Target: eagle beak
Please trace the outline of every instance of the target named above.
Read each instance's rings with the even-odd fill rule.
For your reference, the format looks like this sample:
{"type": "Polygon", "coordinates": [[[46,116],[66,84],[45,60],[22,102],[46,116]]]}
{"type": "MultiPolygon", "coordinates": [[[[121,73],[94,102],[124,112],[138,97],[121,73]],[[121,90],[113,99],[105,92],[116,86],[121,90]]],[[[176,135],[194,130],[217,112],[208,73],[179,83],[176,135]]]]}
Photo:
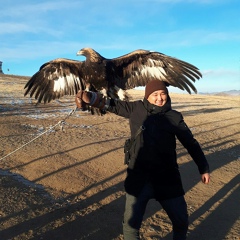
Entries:
{"type": "Polygon", "coordinates": [[[79,50],[76,54],[77,56],[82,55],[83,55],[83,51],[81,50],[79,50]]]}

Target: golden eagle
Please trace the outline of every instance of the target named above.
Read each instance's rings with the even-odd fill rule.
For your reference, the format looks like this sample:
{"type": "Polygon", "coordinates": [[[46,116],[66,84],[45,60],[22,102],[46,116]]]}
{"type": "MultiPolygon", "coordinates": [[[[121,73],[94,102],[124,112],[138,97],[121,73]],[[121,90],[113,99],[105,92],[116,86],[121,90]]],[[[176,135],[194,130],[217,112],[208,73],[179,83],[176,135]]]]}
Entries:
{"type": "Polygon", "coordinates": [[[197,67],[184,61],[166,55],[158,52],[143,50],[136,50],[120,57],[111,59],[105,58],[91,48],[84,48],[77,52],[77,55],[82,55],[86,57],[86,61],[80,61],[61,58],[56,59],[43,64],[40,68],[25,85],[26,90],[24,96],[29,94],[37,99],[39,103],[43,101],[45,103],[61,97],[65,95],[75,95],[80,89],[87,89],[93,91],[100,91],[105,90],[108,95],[121,89],[125,90],[140,86],[145,86],[148,81],[155,79],[165,82],[167,86],[174,86],[191,93],[191,89],[196,93],[198,93],[192,82],[203,77],[197,67]]]}

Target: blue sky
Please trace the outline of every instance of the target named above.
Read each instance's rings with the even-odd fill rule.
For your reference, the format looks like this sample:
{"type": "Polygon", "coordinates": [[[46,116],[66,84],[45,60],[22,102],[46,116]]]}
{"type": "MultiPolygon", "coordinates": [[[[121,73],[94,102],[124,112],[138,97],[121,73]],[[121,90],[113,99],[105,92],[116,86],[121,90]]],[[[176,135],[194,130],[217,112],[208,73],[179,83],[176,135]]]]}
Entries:
{"type": "Polygon", "coordinates": [[[5,0],[0,9],[0,59],[3,63],[3,73],[30,76],[36,72],[42,64],[50,60],[60,57],[73,59],[84,60],[84,57],[76,57],[76,52],[83,47],[91,47],[107,58],[117,57],[137,49],[155,50],[191,63],[197,66],[203,74],[203,78],[195,83],[199,92],[210,92],[230,90],[240,90],[240,0],[234,0],[100,0],[73,0],[69,1],[41,0],[5,0]]]}

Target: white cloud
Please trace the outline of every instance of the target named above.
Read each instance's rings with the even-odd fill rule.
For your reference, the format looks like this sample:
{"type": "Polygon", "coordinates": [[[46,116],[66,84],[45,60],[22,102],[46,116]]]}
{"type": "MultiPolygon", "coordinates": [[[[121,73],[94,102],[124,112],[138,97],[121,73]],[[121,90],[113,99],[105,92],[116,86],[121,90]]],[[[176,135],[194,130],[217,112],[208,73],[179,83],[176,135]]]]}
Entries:
{"type": "Polygon", "coordinates": [[[9,34],[20,32],[35,32],[35,30],[29,26],[23,23],[18,23],[14,22],[14,23],[9,22],[7,23],[0,23],[0,27],[1,31],[0,30],[0,35],[9,34]]]}
{"type": "Polygon", "coordinates": [[[21,17],[27,18],[30,16],[37,16],[51,11],[62,10],[75,9],[75,7],[80,7],[81,5],[82,4],[76,1],[71,1],[70,5],[68,1],[43,1],[38,3],[33,1],[25,1],[25,3],[21,3],[21,1],[7,1],[9,2],[5,2],[2,6],[1,5],[2,9],[0,12],[1,13],[1,17],[5,17],[7,16],[12,18],[16,18],[21,17]]]}
{"type": "Polygon", "coordinates": [[[76,57],[76,52],[85,45],[78,42],[44,42],[38,41],[40,42],[28,42],[10,47],[0,47],[0,58],[8,61],[27,60],[35,59],[39,58],[46,57],[46,58],[55,56],[58,57],[62,57],[65,55],[72,55],[74,59],[75,55],[76,57]]]}

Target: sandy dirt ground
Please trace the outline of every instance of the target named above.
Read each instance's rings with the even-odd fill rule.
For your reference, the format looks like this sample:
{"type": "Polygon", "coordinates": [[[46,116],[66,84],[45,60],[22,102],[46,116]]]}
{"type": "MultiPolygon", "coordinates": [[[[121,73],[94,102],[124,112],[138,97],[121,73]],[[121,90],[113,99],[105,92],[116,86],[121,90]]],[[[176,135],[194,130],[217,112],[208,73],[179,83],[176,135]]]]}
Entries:
{"type": "MultiPolygon", "coordinates": [[[[74,97],[68,96],[48,104],[35,105],[36,101],[24,96],[24,86],[29,78],[9,75],[0,75],[0,240],[14,239],[79,240],[83,239],[92,240],[122,240],[122,218],[124,209],[125,195],[123,184],[126,173],[126,167],[123,163],[123,145],[129,134],[128,120],[109,113],[101,117],[78,111],[70,115],[75,106],[74,97]]],[[[188,239],[197,240],[218,240],[229,239],[240,240],[240,190],[239,186],[240,178],[239,172],[240,166],[240,97],[224,96],[192,95],[171,93],[173,108],[183,113],[186,122],[201,145],[208,159],[211,169],[211,183],[207,185],[202,184],[196,166],[184,148],[178,142],[177,147],[179,165],[184,185],[190,218],[190,223],[188,239]]],[[[172,231],[171,224],[166,214],[155,200],[151,200],[147,208],[141,230],[141,238],[146,240],[155,239],[172,239],[172,231]]],[[[143,91],[138,90],[129,91],[134,100],[143,98],[143,91]]]]}

